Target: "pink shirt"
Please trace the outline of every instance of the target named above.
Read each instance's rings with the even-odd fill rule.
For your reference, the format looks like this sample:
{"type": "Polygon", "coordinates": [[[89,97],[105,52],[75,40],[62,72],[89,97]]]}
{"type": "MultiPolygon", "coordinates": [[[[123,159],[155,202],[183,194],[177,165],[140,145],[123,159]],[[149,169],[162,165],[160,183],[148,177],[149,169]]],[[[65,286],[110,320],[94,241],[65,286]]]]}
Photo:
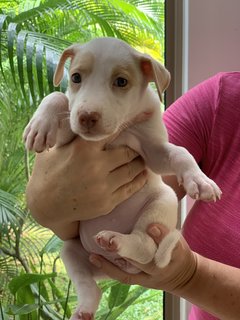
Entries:
{"type": "MultiPolygon", "coordinates": [[[[168,130],[170,142],[185,147],[195,158],[202,170],[219,185],[223,193],[221,200],[214,203],[208,203],[197,201],[189,213],[183,227],[183,234],[192,249],[204,256],[217,261],[240,268],[240,72],[232,72],[228,73],[220,73],[197,86],[192,89],[170,106],[164,114],[164,121],[168,130]]],[[[216,318],[193,306],[189,320],[211,320],[216,318]]]]}

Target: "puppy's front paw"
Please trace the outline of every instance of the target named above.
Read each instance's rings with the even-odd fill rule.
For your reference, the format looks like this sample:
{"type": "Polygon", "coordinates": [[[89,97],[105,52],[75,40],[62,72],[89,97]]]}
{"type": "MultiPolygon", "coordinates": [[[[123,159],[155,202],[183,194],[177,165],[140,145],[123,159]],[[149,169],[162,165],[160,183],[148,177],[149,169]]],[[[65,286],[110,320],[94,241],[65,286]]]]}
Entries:
{"type": "Polygon", "coordinates": [[[179,183],[183,185],[187,193],[191,197],[196,200],[213,201],[215,201],[221,198],[222,193],[220,189],[216,183],[205,175],[205,174],[200,171],[200,172],[195,173],[195,172],[185,174],[179,179],[179,183]]]}
{"type": "Polygon", "coordinates": [[[23,139],[25,143],[26,148],[29,150],[37,152],[41,152],[55,145],[58,127],[58,120],[53,118],[54,119],[43,119],[36,116],[37,117],[33,117],[25,129],[23,135],[23,139]]]}

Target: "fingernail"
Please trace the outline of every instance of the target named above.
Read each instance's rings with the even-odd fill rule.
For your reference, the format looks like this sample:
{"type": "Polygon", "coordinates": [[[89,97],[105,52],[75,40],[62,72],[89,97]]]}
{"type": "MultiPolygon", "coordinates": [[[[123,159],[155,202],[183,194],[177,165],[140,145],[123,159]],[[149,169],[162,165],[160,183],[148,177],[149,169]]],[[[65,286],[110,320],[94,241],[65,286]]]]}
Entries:
{"type": "Polygon", "coordinates": [[[100,260],[93,256],[91,256],[90,255],[89,260],[92,264],[98,268],[101,268],[102,266],[101,262],[100,261],[100,260]]]}
{"type": "Polygon", "coordinates": [[[150,228],[149,231],[150,234],[155,237],[160,237],[161,235],[161,231],[155,226],[154,226],[150,228]]]}

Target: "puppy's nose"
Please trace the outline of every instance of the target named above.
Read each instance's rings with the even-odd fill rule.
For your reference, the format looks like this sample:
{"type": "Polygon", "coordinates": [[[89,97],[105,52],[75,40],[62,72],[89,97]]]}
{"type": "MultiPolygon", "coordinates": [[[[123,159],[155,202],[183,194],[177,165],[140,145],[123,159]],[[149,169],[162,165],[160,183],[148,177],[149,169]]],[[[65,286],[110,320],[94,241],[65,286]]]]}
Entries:
{"type": "Polygon", "coordinates": [[[90,129],[94,127],[97,123],[100,118],[100,114],[97,112],[89,112],[91,113],[85,112],[81,112],[79,115],[79,124],[83,127],[87,129],[90,129]]]}

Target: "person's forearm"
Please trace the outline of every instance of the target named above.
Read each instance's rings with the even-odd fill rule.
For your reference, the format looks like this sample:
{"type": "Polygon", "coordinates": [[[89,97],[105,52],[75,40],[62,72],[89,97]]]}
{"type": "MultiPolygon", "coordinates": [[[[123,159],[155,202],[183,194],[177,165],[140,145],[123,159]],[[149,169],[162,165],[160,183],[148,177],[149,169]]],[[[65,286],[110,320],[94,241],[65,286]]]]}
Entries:
{"type": "Polygon", "coordinates": [[[172,293],[182,297],[183,298],[205,310],[222,320],[239,320],[240,316],[240,270],[236,268],[219,263],[203,257],[199,255],[196,255],[197,259],[197,267],[195,272],[191,279],[183,287],[176,289],[172,293]]]}

